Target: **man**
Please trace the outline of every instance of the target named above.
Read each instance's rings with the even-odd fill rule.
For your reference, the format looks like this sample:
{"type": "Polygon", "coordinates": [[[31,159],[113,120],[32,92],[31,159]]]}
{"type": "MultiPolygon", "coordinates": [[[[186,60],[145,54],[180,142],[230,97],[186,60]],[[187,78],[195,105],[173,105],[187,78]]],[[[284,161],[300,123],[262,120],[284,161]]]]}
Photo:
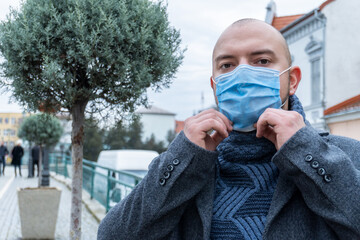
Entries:
{"type": "Polygon", "coordinates": [[[208,110],[186,120],[184,130],[172,143],[166,151],[150,164],[148,173],[127,198],[111,209],[99,226],[97,239],[360,239],[360,172],[360,153],[354,149],[360,149],[360,142],[315,131],[306,121],[300,102],[294,95],[301,78],[301,72],[298,66],[291,66],[291,59],[286,42],[280,33],[269,25],[259,20],[245,19],[234,23],[223,32],[216,44],[213,53],[213,72],[210,80],[220,111],[208,110]]]}
{"type": "Polygon", "coordinates": [[[4,142],[1,142],[0,149],[0,174],[1,176],[1,171],[3,175],[5,175],[6,158],[6,157],[8,154],[9,153],[7,148],[4,144],[4,142]],[[3,165],[3,166],[2,170],[1,169],[1,165],[3,165]]]}
{"type": "Polygon", "coordinates": [[[17,144],[13,149],[11,153],[12,157],[12,163],[10,164],[14,165],[14,170],[15,176],[16,178],[17,174],[16,168],[19,168],[19,173],[20,177],[22,176],[21,171],[21,164],[22,158],[24,154],[24,150],[21,146],[21,142],[20,139],[17,143],[17,144]]]}

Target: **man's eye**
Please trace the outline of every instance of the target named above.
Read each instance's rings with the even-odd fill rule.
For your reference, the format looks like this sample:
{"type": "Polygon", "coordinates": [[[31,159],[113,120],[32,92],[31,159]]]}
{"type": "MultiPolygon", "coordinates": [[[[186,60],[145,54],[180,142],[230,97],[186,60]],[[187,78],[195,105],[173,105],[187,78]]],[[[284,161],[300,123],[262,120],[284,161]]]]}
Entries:
{"type": "Polygon", "coordinates": [[[260,59],[257,63],[262,65],[266,65],[266,64],[270,63],[270,61],[266,59],[260,59]]]}
{"type": "Polygon", "coordinates": [[[226,69],[231,67],[231,64],[224,64],[219,67],[222,69],[226,69]]]}

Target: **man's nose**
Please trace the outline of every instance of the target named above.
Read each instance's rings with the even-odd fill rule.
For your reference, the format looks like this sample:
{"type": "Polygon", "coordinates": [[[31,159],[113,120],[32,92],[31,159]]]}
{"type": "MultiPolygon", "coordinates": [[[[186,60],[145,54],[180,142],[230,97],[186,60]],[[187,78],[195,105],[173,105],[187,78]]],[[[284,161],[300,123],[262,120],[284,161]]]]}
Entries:
{"type": "Polygon", "coordinates": [[[249,64],[249,60],[245,57],[241,57],[241,59],[240,57],[238,61],[239,65],[243,65],[243,64],[247,65],[251,65],[249,64]]]}

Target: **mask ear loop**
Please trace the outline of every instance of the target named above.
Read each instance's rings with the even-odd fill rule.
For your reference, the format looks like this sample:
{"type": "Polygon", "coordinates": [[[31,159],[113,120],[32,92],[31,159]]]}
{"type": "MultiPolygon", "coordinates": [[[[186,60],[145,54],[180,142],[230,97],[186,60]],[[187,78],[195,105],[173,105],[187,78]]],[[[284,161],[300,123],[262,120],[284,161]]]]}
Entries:
{"type": "Polygon", "coordinates": [[[291,65],[290,67],[281,72],[279,75],[280,76],[291,69],[292,67],[291,65]]]}
{"type": "Polygon", "coordinates": [[[218,82],[215,81],[213,77],[211,77],[212,82],[213,82],[216,86],[218,82]]]}
{"type": "MultiPolygon", "coordinates": [[[[292,66],[290,66],[290,67],[281,72],[279,75],[280,76],[291,69],[292,66]]],[[[289,97],[288,95],[285,101],[284,101],[280,107],[281,108],[285,105],[286,101],[290,98],[289,97]]]]}
{"type": "Polygon", "coordinates": [[[289,97],[287,97],[285,101],[284,101],[280,107],[281,108],[284,106],[289,97]]]}

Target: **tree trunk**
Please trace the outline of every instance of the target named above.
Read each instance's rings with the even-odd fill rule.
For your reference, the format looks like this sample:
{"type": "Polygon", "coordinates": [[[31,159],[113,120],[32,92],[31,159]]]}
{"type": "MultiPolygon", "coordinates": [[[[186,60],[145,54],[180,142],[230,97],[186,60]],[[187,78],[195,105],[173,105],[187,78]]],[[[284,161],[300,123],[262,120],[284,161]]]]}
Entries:
{"type": "Polygon", "coordinates": [[[84,120],[85,116],[84,114],[87,103],[83,101],[75,103],[71,111],[72,117],[72,181],[72,186],[71,209],[70,236],[70,240],[81,240],[81,230],[82,190],[82,166],[83,152],[84,120]]]}
{"type": "Polygon", "coordinates": [[[32,145],[30,141],[29,142],[29,156],[28,160],[29,158],[28,163],[28,178],[30,178],[34,177],[34,171],[33,166],[34,168],[33,164],[32,153],[31,155],[32,151],[32,145]]]}
{"type": "Polygon", "coordinates": [[[49,186],[50,184],[50,180],[49,163],[49,150],[47,146],[43,148],[43,152],[44,152],[42,161],[41,182],[41,186],[44,187],[49,186]]]}
{"type": "Polygon", "coordinates": [[[39,148],[39,156],[38,171],[39,175],[38,180],[38,186],[40,189],[41,185],[42,177],[41,171],[42,167],[42,147],[40,143],[39,148]]]}

